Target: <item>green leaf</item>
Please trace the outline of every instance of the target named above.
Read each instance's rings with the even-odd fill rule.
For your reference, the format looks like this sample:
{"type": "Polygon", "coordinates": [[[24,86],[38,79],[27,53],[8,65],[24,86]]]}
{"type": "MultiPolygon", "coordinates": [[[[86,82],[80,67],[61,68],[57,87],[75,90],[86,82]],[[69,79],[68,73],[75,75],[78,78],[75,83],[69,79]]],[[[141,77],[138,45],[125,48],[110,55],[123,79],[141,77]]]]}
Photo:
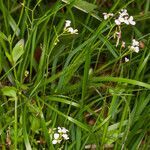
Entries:
{"type": "Polygon", "coordinates": [[[22,38],[15,46],[13,49],[12,53],[12,57],[14,64],[15,64],[20,57],[21,57],[24,52],[24,41],[22,38]]]}
{"type": "MultiPolygon", "coordinates": [[[[95,8],[96,10],[97,6],[93,4],[86,1],[80,0],[74,2],[74,7],[82,11],[87,13],[92,12],[95,8]]],[[[61,0],[64,2],[68,4],[72,3],[74,1],[70,0],[61,0]]]]}
{"type": "Polygon", "coordinates": [[[11,15],[8,15],[8,20],[11,27],[14,32],[15,32],[16,36],[19,36],[20,32],[20,30],[14,19],[13,19],[11,15]]]}
{"type": "Polygon", "coordinates": [[[10,97],[16,98],[17,97],[16,92],[17,91],[15,87],[6,86],[1,89],[3,95],[10,97]]]}
{"type": "Polygon", "coordinates": [[[7,37],[4,33],[0,31],[0,38],[2,38],[2,39],[7,41],[7,37]]]}
{"type": "Polygon", "coordinates": [[[135,80],[131,79],[116,77],[107,76],[105,77],[96,77],[92,78],[92,81],[93,83],[98,82],[110,81],[111,82],[121,82],[130,84],[139,86],[144,87],[148,89],[150,89],[150,84],[135,80]]]}
{"type": "Polygon", "coordinates": [[[35,117],[31,116],[30,119],[31,125],[30,129],[35,132],[39,132],[38,131],[40,127],[40,119],[39,119],[35,117]]]}

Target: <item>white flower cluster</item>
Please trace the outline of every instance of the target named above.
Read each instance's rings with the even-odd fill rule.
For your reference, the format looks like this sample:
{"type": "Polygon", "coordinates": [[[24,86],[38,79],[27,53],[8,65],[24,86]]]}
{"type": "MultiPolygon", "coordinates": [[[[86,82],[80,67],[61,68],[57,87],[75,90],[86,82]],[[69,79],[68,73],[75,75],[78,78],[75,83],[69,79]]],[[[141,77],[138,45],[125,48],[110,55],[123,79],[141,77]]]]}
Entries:
{"type": "Polygon", "coordinates": [[[132,40],[132,44],[129,48],[133,51],[137,53],[139,52],[139,42],[134,39],[132,40]]]}
{"type": "Polygon", "coordinates": [[[62,127],[58,127],[56,132],[54,133],[53,137],[52,144],[58,144],[56,143],[60,144],[62,142],[60,141],[67,140],[69,139],[69,137],[67,133],[69,132],[66,128],[62,127]]]}
{"type": "Polygon", "coordinates": [[[128,14],[126,9],[122,9],[119,13],[119,17],[115,20],[116,25],[122,25],[120,24],[124,23],[128,25],[131,25],[129,24],[134,25],[137,23],[133,20],[133,16],[129,16],[129,14],[128,14]]]}
{"type": "MultiPolygon", "coordinates": [[[[139,48],[139,42],[134,39],[132,41],[132,45],[130,46],[129,47],[130,50],[134,52],[138,53],[140,49],[139,48]]],[[[129,58],[125,57],[125,62],[129,62],[129,58]]]]}
{"type": "MultiPolygon", "coordinates": [[[[119,16],[114,20],[116,21],[114,21],[116,25],[117,25],[116,30],[114,34],[114,38],[117,38],[116,44],[116,48],[118,46],[121,38],[121,26],[123,23],[129,25],[134,25],[137,23],[134,20],[133,16],[129,16],[129,15],[126,9],[121,9],[120,13],[119,11],[119,16]]],[[[139,51],[139,42],[134,39],[132,41],[132,45],[128,47],[131,51],[138,53],[139,51]]],[[[112,13],[103,13],[104,17],[104,20],[110,19],[109,18],[114,16],[114,14],[112,13]]],[[[131,60],[127,57],[125,57],[124,60],[125,62],[129,62],[131,60]]],[[[125,48],[125,43],[126,42],[122,41],[121,48],[125,48]]]]}
{"type": "Polygon", "coordinates": [[[64,31],[69,33],[72,34],[78,34],[78,30],[77,29],[73,29],[71,26],[71,21],[69,20],[64,21],[67,22],[65,24],[64,31]]]}
{"type": "MultiPolygon", "coordinates": [[[[126,9],[121,9],[120,13],[119,11],[119,16],[116,20],[115,18],[115,24],[118,25],[122,25],[120,24],[124,23],[128,25],[134,25],[137,23],[133,20],[133,16],[129,16],[129,15],[126,9]]],[[[113,17],[115,15],[112,13],[103,13],[104,17],[104,20],[106,20],[110,17],[113,17]]]]}

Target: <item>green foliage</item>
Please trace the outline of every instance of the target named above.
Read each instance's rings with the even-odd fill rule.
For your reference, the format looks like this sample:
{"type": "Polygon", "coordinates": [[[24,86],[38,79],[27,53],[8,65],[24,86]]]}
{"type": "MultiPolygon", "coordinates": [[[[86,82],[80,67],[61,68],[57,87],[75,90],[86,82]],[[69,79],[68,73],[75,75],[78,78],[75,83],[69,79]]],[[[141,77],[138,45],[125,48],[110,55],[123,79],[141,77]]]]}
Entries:
{"type": "Polygon", "coordinates": [[[133,0],[128,1],[112,0],[105,1],[103,0],[67,0],[55,1],[39,0],[35,1],[27,0],[23,0],[22,3],[16,0],[12,1],[7,1],[1,0],[0,5],[0,105],[0,150],[11,149],[27,150],[46,149],[54,150],[58,149],[72,150],[97,149],[112,149],[116,150],[123,149],[144,149],[150,149],[150,50],[150,37],[149,26],[150,0],[137,1],[133,0]],[[137,25],[133,26],[124,24],[120,26],[115,25],[113,18],[117,19],[117,14],[122,8],[126,8],[135,19],[137,25]],[[69,140],[63,141],[59,144],[55,145],[52,144],[54,137],[53,133],[57,127],[64,127],[69,130],[69,140]],[[138,53],[131,51],[132,39],[140,40],[140,49],[138,53]],[[103,12],[112,13],[116,16],[104,20],[103,12]],[[71,24],[65,28],[66,20],[71,20],[71,24]],[[117,34],[121,30],[121,37],[117,39],[117,34]],[[122,41],[126,41],[126,46],[122,46],[122,41]],[[128,62],[125,61],[125,57],[129,58],[128,62]]]}
{"type": "Polygon", "coordinates": [[[24,52],[24,41],[22,40],[20,40],[15,46],[12,51],[12,58],[14,63],[16,63],[20,57],[21,57],[24,52]]]}

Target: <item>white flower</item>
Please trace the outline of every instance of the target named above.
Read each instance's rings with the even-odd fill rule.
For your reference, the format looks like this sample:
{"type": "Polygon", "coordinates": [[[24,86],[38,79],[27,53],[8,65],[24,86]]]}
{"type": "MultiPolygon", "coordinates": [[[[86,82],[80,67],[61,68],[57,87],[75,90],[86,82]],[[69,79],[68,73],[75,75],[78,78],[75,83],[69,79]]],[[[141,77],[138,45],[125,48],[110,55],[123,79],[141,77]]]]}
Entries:
{"type": "Polygon", "coordinates": [[[110,17],[113,17],[115,15],[112,13],[103,13],[104,17],[104,20],[106,20],[110,17]]]}
{"type": "Polygon", "coordinates": [[[139,47],[137,47],[131,46],[130,49],[135,52],[138,53],[139,51],[139,47]]]}
{"type": "Polygon", "coordinates": [[[67,134],[62,134],[62,137],[65,139],[63,140],[68,140],[69,138],[67,134]]]}
{"type": "Polygon", "coordinates": [[[62,127],[63,128],[59,127],[58,128],[58,132],[61,133],[65,133],[69,132],[66,128],[62,127]]]}
{"type": "Polygon", "coordinates": [[[129,62],[129,60],[126,56],[125,58],[125,62],[129,62]]]}
{"type": "Polygon", "coordinates": [[[75,31],[72,27],[68,27],[70,28],[67,28],[67,31],[72,34],[78,34],[78,30],[76,28],[75,31]]]}
{"type": "Polygon", "coordinates": [[[70,27],[71,23],[71,21],[69,20],[64,21],[66,22],[65,25],[66,26],[63,28],[67,29],[65,28],[70,27]]]}
{"type": "Polygon", "coordinates": [[[58,139],[59,138],[59,134],[57,133],[54,134],[54,139],[58,139]]]}
{"type": "Polygon", "coordinates": [[[128,14],[126,9],[121,9],[120,13],[119,11],[120,17],[125,17],[130,15],[128,14]]]}
{"type": "Polygon", "coordinates": [[[116,25],[121,25],[121,23],[119,19],[116,19],[115,21],[116,25]]]}
{"type": "Polygon", "coordinates": [[[134,39],[132,41],[132,45],[135,46],[139,46],[139,42],[134,39]]]}
{"type": "Polygon", "coordinates": [[[56,131],[56,129],[52,131],[55,131],[57,133],[54,133],[53,137],[52,144],[58,144],[56,143],[60,144],[61,142],[61,141],[70,139],[69,138],[69,137],[67,133],[68,132],[69,132],[66,128],[62,127],[58,127],[56,131]]]}
{"type": "Polygon", "coordinates": [[[52,143],[53,144],[57,144],[57,140],[53,140],[52,143]]]}
{"type": "Polygon", "coordinates": [[[127,17],[124,17],[123,23],[127,24],[128,26],[130,24],[128,19],[128,15],[127,17]]]}
{"type": "Polygon", "coordinates": [[[130,16],[130,18],[128,20],[131,25],[135,25],[136,23],[137,22],[133,21],[133,16],[130,16]]]}
{"type": "Polygon", "coordinates": [[[53,145],[54,143],[54,145],[58,143],[60,144],[62,140],[58,140],[54,139],[52,142],[53,145]]]}
{"type": "Polygon", "coordinates": [[[134,39],[132,41],[132,45],[130,47],[131,50],[137,53],[139,52],[139,42],[134,39]]]}
{"type": "Polygon", "coordinates": [[[64,27],[64,31],[69,33],[72,34],[78,34],[78,30],[77,29],[73,29],[71,26],[71,21],[69,20],[64,21],[66,22],[64,27]]]}

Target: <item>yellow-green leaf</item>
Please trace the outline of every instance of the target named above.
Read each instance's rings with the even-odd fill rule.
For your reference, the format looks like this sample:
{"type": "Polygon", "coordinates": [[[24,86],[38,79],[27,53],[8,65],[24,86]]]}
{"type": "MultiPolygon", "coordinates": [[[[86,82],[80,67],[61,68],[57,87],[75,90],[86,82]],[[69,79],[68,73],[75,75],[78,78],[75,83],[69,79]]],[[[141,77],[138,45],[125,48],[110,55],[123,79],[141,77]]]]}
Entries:
{"type": "Polygon", "coordinates": [[[22,38],[15,46],[13,49],[12,54],[13,63],[15,64],[20,57],[21,57],[24,52],[24,41],[22,38]]]}

